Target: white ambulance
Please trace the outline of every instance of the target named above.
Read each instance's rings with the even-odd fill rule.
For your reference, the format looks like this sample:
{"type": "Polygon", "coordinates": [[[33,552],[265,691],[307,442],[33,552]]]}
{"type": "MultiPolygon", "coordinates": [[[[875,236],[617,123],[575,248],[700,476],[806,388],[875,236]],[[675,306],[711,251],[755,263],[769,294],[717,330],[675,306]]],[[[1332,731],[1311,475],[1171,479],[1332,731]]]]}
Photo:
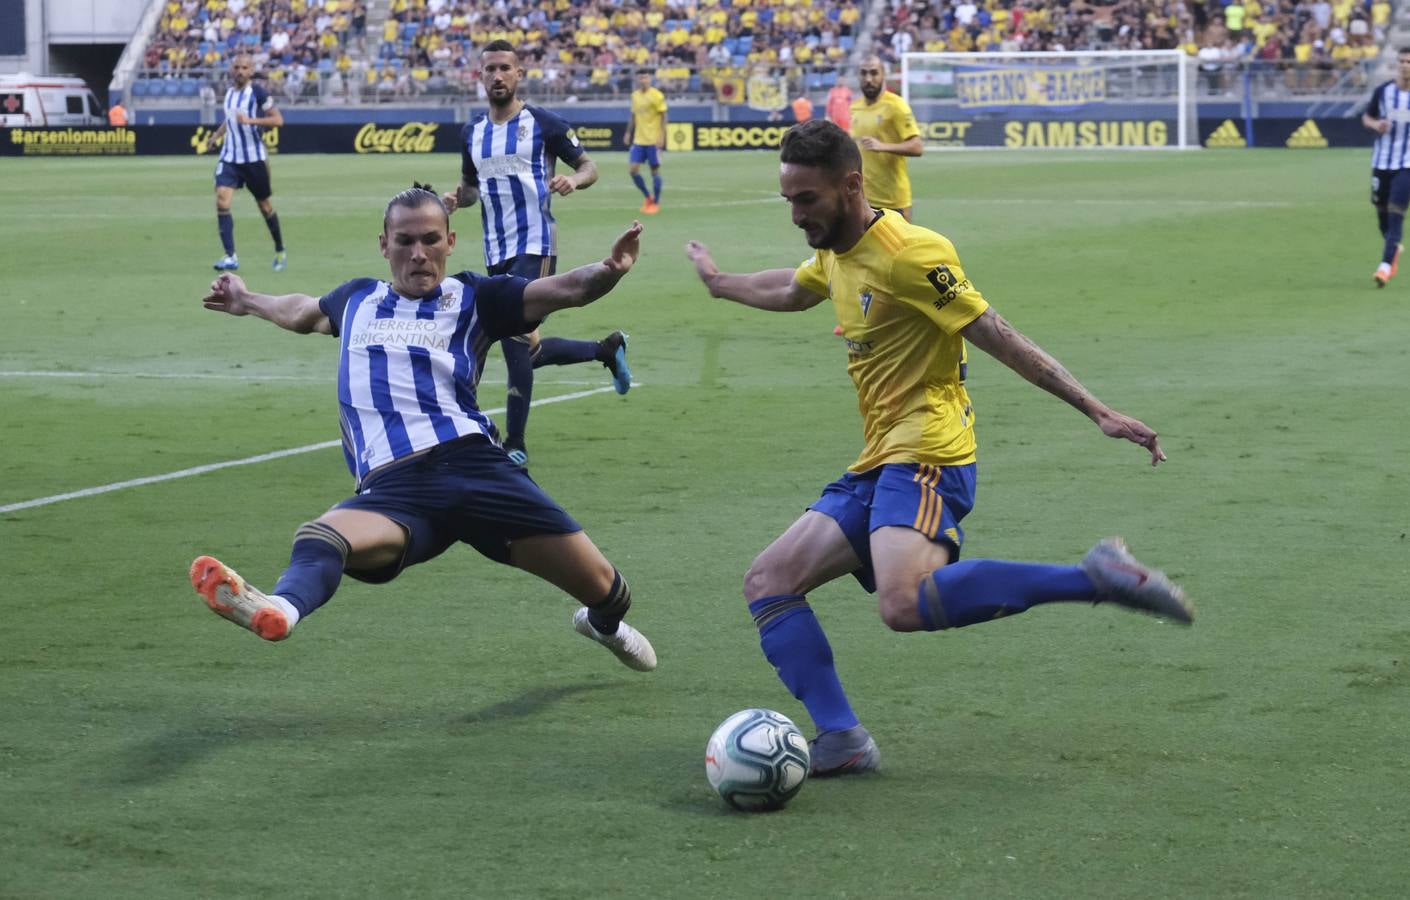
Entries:
{"type": "Polygon", "coordinates": [[[68,76],[37,76],[21,73],[0,75],[0,127],[68,126],[73,125],[107,125],[106,112],[82,79],[68,76]]]}

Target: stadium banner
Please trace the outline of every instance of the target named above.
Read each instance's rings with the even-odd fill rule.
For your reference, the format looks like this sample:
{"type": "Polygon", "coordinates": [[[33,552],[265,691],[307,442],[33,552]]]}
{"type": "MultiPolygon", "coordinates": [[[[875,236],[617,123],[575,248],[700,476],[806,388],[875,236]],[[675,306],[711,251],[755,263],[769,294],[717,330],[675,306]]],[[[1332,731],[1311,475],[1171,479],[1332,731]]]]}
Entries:
{"type": "MultiPolygon", "coordinates": [[[[0,129],[0,156],[118,156],[185,155],[214,156],[219,149],[210,141],[216,130],[211,126],[155,125],[151,126],[26,128],[0,129]]],[[[263,141],[271,154],[330,153],[385,154],[459,153],[461,125],[453,123],[423,122],[384,124],[369,122],[360,124],[310,125],[286,126],[264,130],[263,141]]],[[[586,150],[626,150],[625,123],[606,123],[574,129],[579,140],[586,150]]]]}
{"type": "Polygon", "coordinates": [[[1242,118],[1227,117],[1223,118],[1200,118],[1200,146],[1212,149],[1238,149],[1247,147],[1296,149],[1351,148],[1370,148],[1376,136],[1361,125],[1359,118],[1287,118],[1281,117],[1255,118],[1250,122],[1242,118]]]}
{"type": "Polygon", "coordinates": [[[954,92],[961,108],[973,111],[996,111],[1035,110],[1074,111],[1106,103],[1106,70],[1102,67],[1074,65],[1052,65],[1048,66],[956,66],[952,73],[954,92]]]}
{"type": "MultiPolygon", "coordinates": [[[[1058,119],[970,120],[943,120],[918,123],[924,144],[933,147],[979,148],[991,147],[1020,148],[1086,148],[1150,146],[1174,146],[1177,141],[1177,122],[1173,119],[1062,118],[1058,119]]],[[[792,122],[760,125],[735,125],[700,123],[672,123],[668,132],[667,150],[776,149],[792,122]]]]}

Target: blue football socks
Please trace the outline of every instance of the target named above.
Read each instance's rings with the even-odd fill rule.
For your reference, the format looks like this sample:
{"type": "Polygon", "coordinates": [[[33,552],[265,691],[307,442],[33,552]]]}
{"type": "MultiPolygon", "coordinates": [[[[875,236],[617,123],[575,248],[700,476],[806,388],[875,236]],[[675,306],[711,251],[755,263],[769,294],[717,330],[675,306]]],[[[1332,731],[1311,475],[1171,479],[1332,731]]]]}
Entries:
{"type": "Polygon", "coordinates": [[[277,212],[266,217],[265,221],[270,234],[273,241],[276,252],[283,252],[285,248],[282,239],[282,232],[277,212]]]}
{"type": "Polygon", "coordinates": [[[631,176],[633,182],[642,193],[648,200],[651,199],[651,195],[647,187],[645,180],[641,174],[638,173],[631,176]]]}
{"type": "Polygon", "coordinates": [[[1035,605],[1052,602],[1092,602],[1096,595],[1092,582],[1079,566],[1013,562],[1001,560],[978,559],[961,561],[939,568],[921,582],[916,606],[928,631],[962,627],[1025,611],[1035,605]]]}
{"type": "Polygon", "coordinates": [[[224,251],[227,256],[233,256],[235,252],[233,217],[229,210],[217,210],[217,217],[219,234],[224,251]]]}
{"type": "Polygon", "coordinates": [[[1385,236],[1382,261],[1387,264],[1393,264],[1402,238],[1405,215],[1391,210],[1387,217],[1387,225],[1384,232],[1385,236]]]}
{"type": "Polygon", "coordinates": [[[653,183],[654,193],[653,200],[658,203],[659,203],[662,191],[663,182],[662,177],[658,174],[653,175],[653,183]]]}
{"type": "Polygon", "coordinates": [[[576,340],[561,338],[543,338],[532,360],[533,369],[548,365],[567,365],[594,361],[598,358],[599,342],[576,340]]]}
{"type": "Polygon", "coordinates": [[[301,526],[296,532],[289,566],[281,576],[272,593],[284,598],[298,610],[301,619],[328,601],[335,592],[341,579],[350,549],[348,542],[338,531],[321,522],[310,522],[301,526]]]}
{"type": "Polygon", "coordinates": [[[790,594],[760,598],[749,603],[749,609],[760,632],[760,642],[767,659],[776,669],[781,680],[793,695],[803,703],[819,731],[841,731],[859,724],[836,674],[833,653],[826,636],[803,595],[790,594]]]}
{"type": "Polygon", "coordinates": [[[504,443],[507,448],[523,449],[534,383],[533,365],[528,344],[511,339],[503,339],[501,345],[507,369],[508,395],[506,405],[506,438],[504,443]]]}

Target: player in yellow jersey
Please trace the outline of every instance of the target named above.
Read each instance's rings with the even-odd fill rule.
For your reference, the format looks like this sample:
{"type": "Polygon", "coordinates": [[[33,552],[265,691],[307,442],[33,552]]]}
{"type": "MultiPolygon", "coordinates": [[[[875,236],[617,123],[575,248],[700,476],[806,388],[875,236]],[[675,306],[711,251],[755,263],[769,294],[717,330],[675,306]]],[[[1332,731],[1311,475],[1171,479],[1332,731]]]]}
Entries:
{"type": "Polygon", "coordinates": [[[907,221],[911,220],[912,194],[907,165],[907,157],[921,157],[923,144],[915,117],[906,101],[886,88],[886,70],[880,58],[874,55],[863,60],[859,70],[861,98],[852,103],[850,110],[850,131],[862,149],[863,173],[867,199],[875,208],[897,210],[907,221]]]}
{"type": "Polygon", "coordinates": [[[668,105],[662,92],[652,85],[652,74],[648,71],[641,71],[637,76],[637,87],[631,94],[631,115],[626,131],[625,139],[629,146],[629,172],[633,181],[646,198],[639,211],[648,214],[658,213],[662,186],[659,153],[664,150],[668,105]],[[639,170],[643,161],[650,165],[654,186],[649,190],[639,170]]]}
{"type": "Polygon", "coordinates": [[[791,692],[802,701],[819,731],[812,743],[814,776],[875,770],[880,758],[875,742],[856,717],[837,676],[830,645],[806,600],[807,592],[849,573],[877,597],[881,619],[894,631],[938,630],[976,624],[1050,602],[1109,602],[1190,624],[1193,608],[1169,578],[1137,561],[1117,538],[1100,541],[1078,565],[1051,565],[982,559],[958,561],[964,536],[959,523],[973,505],[976,473],[973,411],[964,385],[966,340],[1082,412],[1107,435],[1146,447],[1153,465],[1165,460],[1154,429],[1103,404],[1060,364],[991,309],[965,273],[950,241],[867,202],[859,148],[832,122],[817,120],[792,127],[782,138],[780,188],[815,254],[799,267],[740,274],[721,273],[702,243],[688,242],[687,254],[711,295],[772,311],[804,310],[832,298],[863,418],[864,446],[859,458],[800,518],[754,560],[744,578],[744,591],[767,657],[791,692]]]}

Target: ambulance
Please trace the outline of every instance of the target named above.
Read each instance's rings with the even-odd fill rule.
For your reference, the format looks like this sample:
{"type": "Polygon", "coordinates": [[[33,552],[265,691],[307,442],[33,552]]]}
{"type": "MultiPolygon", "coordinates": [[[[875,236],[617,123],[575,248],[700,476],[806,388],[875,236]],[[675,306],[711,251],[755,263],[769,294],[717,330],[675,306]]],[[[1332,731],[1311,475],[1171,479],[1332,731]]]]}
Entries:
{"type": "Polygon", "coordinates": [[[0,127],[70,126],[75,125],[107,125],[106,112],[82,78],[67,76],[37,76],[21,73],[0,75],[0,127]]]}

